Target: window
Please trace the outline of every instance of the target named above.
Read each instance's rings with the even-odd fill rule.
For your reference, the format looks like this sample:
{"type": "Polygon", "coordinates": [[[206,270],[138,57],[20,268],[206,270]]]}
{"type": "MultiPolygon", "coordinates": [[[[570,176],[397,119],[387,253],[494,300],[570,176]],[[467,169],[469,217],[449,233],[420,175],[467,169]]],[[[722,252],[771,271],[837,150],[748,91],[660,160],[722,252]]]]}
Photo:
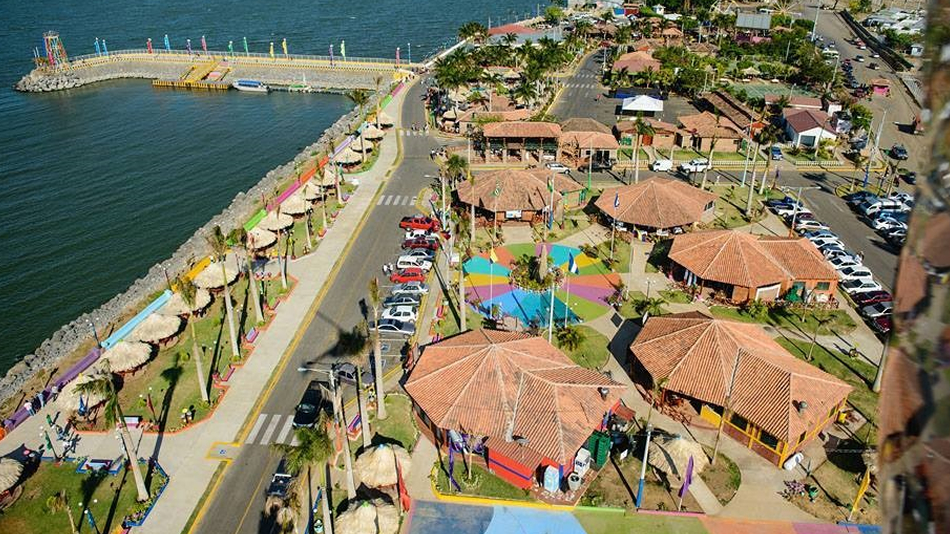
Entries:
{"type": "Polygon", "coordinates": [[[816,292],[817,291],[826,291],[830,289],[830,282],[818,282],[815,287],[816,292]]]}
{"type": "Polygon", "coordinates": [[[797,443],[799,444],[803,442],[805,440],[806,436],[806,432],[803,432],[798,438],[798,439],[797,443]]]}
{"type": "Polygon", "coordinates": [[[747,421],[737,413],[733,413],[730,418],[730,423],[741,430],[746,430],[748,425],[747,421]]]}
{"type": "Polygon", "coordinates": [[[762,431],[759,438],[760,442],[771,449],[776,450],[779,443],[779,440],[770,434],[764,431],[762,431]]]}

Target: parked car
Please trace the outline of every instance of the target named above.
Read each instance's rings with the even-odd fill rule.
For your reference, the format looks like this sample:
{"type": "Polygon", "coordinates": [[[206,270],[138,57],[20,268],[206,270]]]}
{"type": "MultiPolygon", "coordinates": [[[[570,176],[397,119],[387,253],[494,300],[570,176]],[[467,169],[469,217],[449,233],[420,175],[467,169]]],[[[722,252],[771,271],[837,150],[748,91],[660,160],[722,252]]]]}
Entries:
{"type": "Polygon", "coordinates": [[[880,291],[873,291],[856,294],[851,297],[857,307],[863,307],[882,302],[888,302],[893,300],[891,293],[882,290],[880,291]]]}
{"type": "Polygon", "coordinates": [[[418,238],[414,239],[408,239],[403,242],[402,247],[404,249],[425,249],[434,251],[439,249],[440,245],[439,241],[435,239],[423,238],[418,238]]]}
{"type": "Polygon", "coordinates": [[[837,271],[840,271],[846,268],[853,267],[857,267],[862,265],[859,260],[850,256],[844,255],[840,255],[835,257],[828,260],[830,265],[837,271]]]}
{"type": "Polygon", "coordinates": [[[842,197],[849,205],[857,206],[865,202],[872,202],[878,199],[877,195],[874,194],[867,191],[858,191],[858,192],[847,194],[842,197]]]}
{"type": "Polygon", "coordinates": [[[906,240],[907,231],[906,227],[904,228],[896,228],[889,231],[885,233],[885,237],[891,244],[899,246],[903,245],[905,238],[906,240]]]}
{"type": "Polygon", "coordinates": [[[400,295],[393,295],[385,299],[382,303],[382,307],[409,306],[418,307],[421,303],[421,299],[418,295],[406,294],[400,295]]]}
{"type": "MultiPolygon", "coordinates": [[[[868,68],[873,70],[877,70],[880,68],[879,64],[875,62],[872,62],[867,65],[868,68]]],[[[873,57],[877,57],[876,53],[873,57]]]]}
{"type": "Polygon", "coordinates": [[[889,153],[892,158],[903,161],[908,159],[909,155],[905,147],[901,144],[894,144],[890,149],[889,153]]]}
{"type": "Polygon", "coordinates": [[[545,165],[547,169],[557,173],[569,173],[570,169],[566,166],[558,162],[550,162],[545,165]]]}
{"type": "Polygon", "coordinates": [[[909,171],[899,177],[906,183],[912,185],[916,184],[917,177],[917,173],[913,171],[909,171]]]}
{"type": "Polygon", "coordinates": [[[407,322],[414,322],[417,318],[417,313],[415,307],[411,306],[396,306],[384,308],[381,316],[381,320],[387,320],[392,319],[407,322]]]}
{"type": "Polygon", "coordinates": [[[431,261],[435,258],[435,253],[433,250],[425,248],[413,248],[415,249],[410,249],[404,252],[403,256],[411,257],[420,258],[431,261]]]}
{"type": "Polygon", "coordinates": [[[415,216],[405,217],[399,223],[400,228],[411,230],[438,231],[439,227],[439,223],[438,219],[420,215],[415,216]]]}
{"type": "Polygon", "coordinates": [[[838,239],[838,236],[829,230],[817,230],[804,233],[802,236],[811,241],[821,238],[831,238],[838,239]]]}
{"type": "Polygon", "coordinates": [[[282,458],[279,463],[266,490],[266,495],[283,499],[287,497],[290,489],[296,477],[289,473],[286,460],[282,458]]]}
{"type": "Polygon", "coordinates": [[[707,158],[695,158],[687,162],[680,164],[679,169],[681,171],[687,173],[703,172],[711,169],[711,166],[707,158]]]}
{"type": "Polygon", "coordinates": [[[839,278],[844,281],[863,279],[873,279],[873,273],[867,268],[862,265],[858,265],[845,268],[838,272],[839,278]]]}
{"type": "Polygon", "coordinates": [[[842,244],[840,240],[837,236],[832,235],[828,236],[824,236],[815,238],[810,240],[816,247],[820,249],[826,246],[830,245],[841,246],[842,244]]]}
{"type": "Polygon", "coordinates": [[[873,229],[883,234],[886,234],[891,231],[900,228],[907,230],[907,224],[890,216],[882,216],[876,218],[871,221],[871,225],[873,229]]]}
{"type": "Polygon", "coordinates": [[[432,231],[421,229],[411,229],[406,231],[405,236],[405,240],[412,240],[422,238],[426,238],[433,237],[432,231]]]}
{"type": "MultiPolygon", "coordinates": [[[[357,384],[357,369],[355,365],[348,362],[334,364],[333,369],[336,376],[341,382],[353,384],[357,384]]],[[[370,370],[364,370],[360,375],[360,380],[364,388],[369,387],[373,384],[374,376],[370,370]]]]}
{"type": "Polygon", "coordinates": [[[404,322],[392,319],[380,320],[377,328],[381,334],[396,334],[405,337],[409,337],[415,333],[415,325],[408,322],[404,322]]]}
{"type": "Polygon", "coordinates": [[[390,275],[390,281],[395,283],[418,282],[423,282],[426,278],[426,273],[421,268],[414,267],[410,268],[405,268],[390,275]]]}
{"type": "Polygon", "coordinates": [[[896,200],[904,204],[912,206],[914,202],[914,198],[912,194],[904,191],[898,191],[891,194],[888,198],[896,200]]]}
{"type": "Polygon", "coordinates": [[[392,295],[396,296],[409,295],[419,296],[427,294],[429,290],[427,284],[420,282],[407,282],[394,286],[391,290],[392,295]]]}
{"type": "MultiPolygon", "coordinates": [[[[864,62],[865,60],[865,58],[861,55],[856,55],[853,59],[857,62],[864,62]]],[[[864,50],[864,48],[859,47],[859,49],[864,50]]]]}
{"type": "Polygon", "coordinates": [[[857,80],[852,78],[848,82],[848,87],[851,89],[857,89],[862,86],[861,85],[857,80]]]}
{"type": "Polygon", "coordinates": [[[292,422],[293,428],[308,428],[313,427],[319,418],[321,409],[324,405],[324,400],[321,391],[321,387],[318,381],[312,381],[308,386],[296,408],[292,422]]]}
{"type": "Polygon", "coordinates": [[[795,230],[799,232],[819,230],[826,230],[831,229],[826,225],[818,221],[806,219],[804,220],[799,219],[795,221],[795,230]]]}
{"type": "Polygon", "coordinates": [[[796,211],[798,214],[807,213],[812,213],[807,208],[803,206],[789,205],[778,207],[774,210],[777,215],[784,217],[790,217],[796,214],[796,211]]]}
{"type": "Polygon", "coordinates": [[[870,319],[886,316],[891,314],[893,309],[893,303],[889,301],[885,302],[881,302],[866,306],[860,309],[861,315],[870,319]]]}
{"type": "Polygon", "coordinates": [[[772,145],[770,149],[770,156],[772,160],[783,160],[783,154],[780,146],[776,145],[772,145]]]}
{"type": "Polygon", "coordinates": [[[871,326],[879,333],[885,335],[889,333],[893,327],[893,323],[891,318],[887,316],[883,316],[875,319],[871,322],[871,326]]]}
{"type": "Polygon", "coordinates": [[[873,291],[879,291],[883,290],[882,286],[877,282],[872,279],[866,278],[862,279],[857,279],[845,281],[838,286],[849,295],[873,291]]]}
{"type": "Polygon", "coordinates": [[[673,161],[668,159],[658,159],[650,163],[650,170],[657,172],[665,172],[673,170],[673,161]]]}
{"type": "Polygon", "coordinates": [[[770,208],[777,208],[783,206],[793,206],[797,205],[802,206],[801,202],[797,200],[790,196],[786,196],[781,199],[771,199],[766,201],[765,204],[770,208]]]}
{"type": "Polygon", "coordinates": [[[417,268],[425,272],[429,271],[433,265],[431,261],[423,258],[406,255],[402,255],[397,258],[396,265],[396,269],[402,269],[417,268]]]}
{"type": "Polygon", "coordinates": [[[886,198],[882,198],[871,202],[866,202],[861,204],[858,209],[862,214],[869,218],[876,216],[879,212],[898,211],[910,211],[910,207],[898,200],[886,198]]]}

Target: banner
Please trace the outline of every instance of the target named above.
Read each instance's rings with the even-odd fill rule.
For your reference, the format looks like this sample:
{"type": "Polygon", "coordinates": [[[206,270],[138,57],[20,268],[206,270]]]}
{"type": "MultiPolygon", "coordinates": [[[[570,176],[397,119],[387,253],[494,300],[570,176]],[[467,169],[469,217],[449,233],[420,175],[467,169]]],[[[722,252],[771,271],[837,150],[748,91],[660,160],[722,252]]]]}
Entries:
{"type": "Polygon", "coordinates": [[[679,491],[678,496],[682,499],[688,491],[689,487],[692,482],[692,477],[694,466],[694,460],[692,454],[689,459],[683,483],[679,491]]]}
{"type": "Polygon", "coordinates": [[[153,49],[152,40],[151,38],[148,38],[146,44],[148,53],[151,54],[153,53],[153,49]]]}
{"type": "Polygon", "coordinates": [[[164,37],[164,44],[166,51],[170,51],[171,50],[169,38],[167,34],[165,34],[164,37]]]}
{"type": "Polygon", "coordinates": [[[207,46],[206,39],[204,35],[202,35],[201,38],[201,45],[203,52],[207,53],[207,46]]]}

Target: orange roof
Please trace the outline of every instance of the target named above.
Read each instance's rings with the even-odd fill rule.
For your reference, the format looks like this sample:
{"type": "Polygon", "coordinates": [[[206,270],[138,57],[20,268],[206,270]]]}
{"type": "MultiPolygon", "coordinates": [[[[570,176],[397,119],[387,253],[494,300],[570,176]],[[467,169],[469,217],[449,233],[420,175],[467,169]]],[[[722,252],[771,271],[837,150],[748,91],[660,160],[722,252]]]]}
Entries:
{"type": "Polygon", "coordinates": [[[605,149],[620,149],[619,144],[611,133],[593,132],[571,131],[562,133],[559,139],[559,146],[576,146],[582,148],[605,149]]]}
{"type": "Polygon", "coordinates": [[[661,67],[661,62],[653,58],[652,54],[647,51],[641,51],[636,51],[621,55],[614,63],[611,69],[614,72],[619,72],[625,68],[631,74],[650,69],[659,71],[661,67]]]}
{"type": "Polygon", "coordinates": [[[575,365],[559,350],[542,338],[521,333],[479,329],[463,333],[426,347],[405,384],[406,391],[434,424],[443,429],[454,429],[489,437],[501,442],[510,441],[511,435],[527,438],[526,448],[563,465],[568,463],[594,430],[600,426],[605,415],[618,401],[626,387],[611,380],[598,372],[575,365]],[[599,388],[605,388],[606,396],[602,397],[599,388]]]}
{"type": "Polygon", "coordinates": [[[600,133],[611,134],[611,129],[604,124],[594,119],[588,118],[569,118],[561,123],[562,132],[598,132],[600,133]]]}
{"type": "Polygon", "coordinates": [[[538,32],[538,31],[520,24],[513,23],[491,28],[488,30],[488,34],[493,36],[496,35],[505,35],[510,33],[517,34],[533,34],[538,32]]]}
{"type": "MultiPolygon", "coordinates": [[[[674,125],[657,119],[644,117],[645,118],[640,119],[649,124],[656,132],[661,134],[664,133],[671,134],[678,131],[678,127],[674,125]]],[[[615,128],[619,134],[623,135],[628,134],[635,135],[636,127],[636,120],[621,120],[615,126],[615,128]]]]}
{"type": "Polygon", "coordinates": [[[894,313],[901,314],[912,312],[926,297],[928,293],[928,276],[919,259],[906,247],[901,254],[894,290],[894,313]]]}
{"type": "Polygon", "coordinates": [[[785,238],[758,236],[733,230],[712,230],[675,236],[669,255],[671,260],[688,269],[702,279],[749,288],[755,288],[783,282],[789,280],[837,280],[836,274],[813,245],[804,238],[785,238]]]}
{"type": "Polygon", "coordinates": [[[557,138],[561,135],[561,126],[555,123],[541,122],[515,121],[517,122],[488,123],[484,127],[484,133],[485,137],[490,138],[557,138]]]}
{"type": "Polygon", "coordinates": [[[716,199],[717,195],[704,191],[680,181],[653,177],[639,183],[605,190],[594,204],[602,211],[612,217],[623,222],[640,226],[663,229],[690,224],[700,220],[708,204],[716,199]],[[614,209],[615,198],[619,200],[619,208],[614,209]]]}
{"type": "Polygon", "coordinates": [[[737,139],[742,137],[741,133],[741,129],[737,126],[726,116],[719,116],[718,127],[716,116],[707,111],[696,114],[681,116],[678,119],[684,129],[694,135],[705,138],[709,138],[716,137],[720,139],[737,139]]]}
{"type": "Polygon", "coordinates": [[[498,171],[476,174],[474,188],[468,181],[460,182],[456,190],[461,203],[474,204],[481,208],[499,212],[503,211],[528,210],[540,211],[550,204],[550,192],[547,184],[553,173],[555,190],[554,195],[555,205],[561,198],[561,193],[581,190],[583,186],[565,175],[540,169],[523,170],[519,169],[503,169],[498,171]],[[497,198],[493,195],[497,189],[499,193],[497,198]]]}
{"type": "Polygon", "coordinates": [[[779,439],[794,443],[800,434],[811,430],[828,416],[832,408],[846,398],[852,388],[846,383],[791,355],[766,334],[759,325],[714,319],[697,311],[650,318],[629,349],[649,374],[655,384],[665,379],[665,389],[723,407],[737,357],[739,358],[732,398],[732,409],[741,416],[779,439]]]}

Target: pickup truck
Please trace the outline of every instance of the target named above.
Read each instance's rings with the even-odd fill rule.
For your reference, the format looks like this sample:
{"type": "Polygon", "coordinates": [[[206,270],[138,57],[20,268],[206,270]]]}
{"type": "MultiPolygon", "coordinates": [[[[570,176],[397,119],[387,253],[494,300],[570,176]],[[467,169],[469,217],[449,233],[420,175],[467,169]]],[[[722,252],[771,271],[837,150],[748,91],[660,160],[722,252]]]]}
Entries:
{"type": "Polygon", "coordinates": [[[703,172],[712,168],[709,162],[706,158],[695,158],[679,165],[680,171],[687,173],[703,172]]]}
{"type": "Polygon", "coordinates": [[[266,491],[267,496],[273,496],[282,499],[286,498],[295,479],[289,472],[286,466],[286,459],[281,459],[268,487],[266,491]]]}

